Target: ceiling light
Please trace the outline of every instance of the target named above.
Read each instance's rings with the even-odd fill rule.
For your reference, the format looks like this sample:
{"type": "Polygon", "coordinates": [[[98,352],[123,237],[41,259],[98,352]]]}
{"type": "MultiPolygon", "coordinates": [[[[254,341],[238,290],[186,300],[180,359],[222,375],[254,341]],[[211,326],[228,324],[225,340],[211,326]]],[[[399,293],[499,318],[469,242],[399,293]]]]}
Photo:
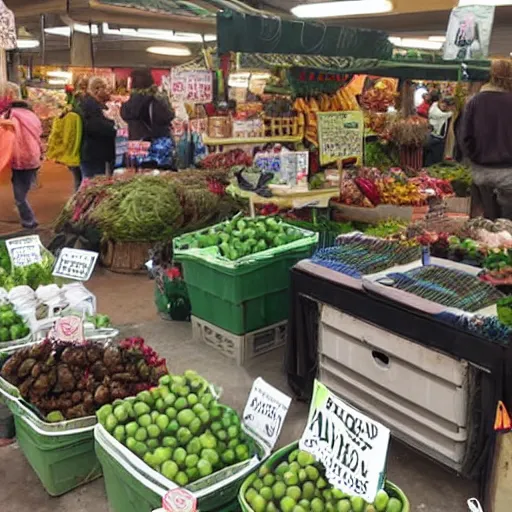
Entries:
{"type": "Polygon", "coordinates": [[[57,78],[61,78],[69,80],[72,78],[72,73],[70,72],[56,70],[54,71],[49,71],[45,74],[49,77],[57,78]]]}
{"type": "Polygon", "coordinates": [[[459,0],[458,7],[471,6],[477,5],[480,6],[484,5],[487,6],[503,6],[512,5],[512,0],[459,0]]]}
{"type": "Polygon", "coordinates": [[[68,83],[67,80],[63,79],[55,78],[54,79],[50,79],[48,80],[48,84],[53,85],[65,85],[68,83]]]}
{"type": "Polygon", "coordinates": [[[444,44],[439,41],[432,41],[427,39],[411,38],[389,37],[388,40],[394,45],[399,47],[419,49],[430,50],[440,50],[444,44]]]}
{"type": "Polygon", "coordinates": [[[206,34],[203,36],[199,33],[177,32],[170,30],[148,29],[135,29],[129,28],[111,29],[107,23],[103,23],[102,29],[105,35],[113,35],[162,41],[185,43],[199,43],[203,42],[203,37],[205,42],[211,42],[217,39],[215,34],[206,34]]]}
{"type": "Polygon", "coordinates": [[[442,43],[446,42],[446,36],[429,36],[428,39],[430,41],[436,42],[440,42],[442,43]]]}
{"type": "Polygon", "coordinates": [[[38,47],[40,44],[38,40],[34,39],[18,39],[17,42],[17,48],[20,49],[29,49],[38,47]]]}
{"type": "Polygon", "coordinates": [[[299,5],[291,9],[292,14],[300,18],[324,18],[331,17],[354,16],[359,15],[385,13],[393,10],[393,6],[391,0],[347,0],[341,1],[306,4],[299,5]]]}
{"type": "Polygon", "coordinates": [[[191,54],[190,50],[185,47],[164,47],[152,46],[154,47],[149,47],[145,50],[149,53],[160,55],[171,56],[190,56],[191,54]]]}
{"type": "MultiPolygon", "coordinates": [[[[71,26],[59,26],[57,27],[53,27],[45,28],[45,32],[48,34],[53,35],[69,37],[71,36],[71,26]]],[[[80,24],[73,24],[73,30],[77,32],[88,34],[90,33],[88,25],[80,24]]],[[[98,25],[91,25],[91,29],[92,35],[98,35],[98,25]]]]}

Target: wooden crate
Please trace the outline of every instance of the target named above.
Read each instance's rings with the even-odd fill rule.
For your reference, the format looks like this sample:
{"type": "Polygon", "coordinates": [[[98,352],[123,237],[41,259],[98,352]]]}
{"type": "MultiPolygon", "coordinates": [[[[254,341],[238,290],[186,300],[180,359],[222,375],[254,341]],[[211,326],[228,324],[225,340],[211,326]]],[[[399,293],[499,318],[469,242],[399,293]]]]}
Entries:
{"type": "Polygon", "coordinates": [[[154,243],[146,242],[121,242],[107,241],[102,245],[100,257],[102,263],[105,267],[114,272],[132,274],[147,272],[145,265],[149,257],[149,251],[152,247],[154,243]]]}
{"type": "Polygon", "coordinates": [[[265,129],[265,137],[299,136],[301,128],[301,124],[299,121],[299,116],[285,117],[273,117],[263,116],[263,120],[265,129]]]}

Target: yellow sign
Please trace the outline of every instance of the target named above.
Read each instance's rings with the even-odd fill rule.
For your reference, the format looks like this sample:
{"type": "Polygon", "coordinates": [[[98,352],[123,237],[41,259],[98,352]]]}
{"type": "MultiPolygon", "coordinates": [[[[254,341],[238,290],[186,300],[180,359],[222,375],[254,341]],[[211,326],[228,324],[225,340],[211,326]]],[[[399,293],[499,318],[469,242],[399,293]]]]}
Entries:
{"type": "Polygon", "coordinates": [[[318,122],[319,142],[320,165],[325,165],[340,160],[344,163],[360,165],[362,161],[363,153],[364,119],[361,111],[349,111],[345,112],[321,112],[317,113],[318,122]]]}

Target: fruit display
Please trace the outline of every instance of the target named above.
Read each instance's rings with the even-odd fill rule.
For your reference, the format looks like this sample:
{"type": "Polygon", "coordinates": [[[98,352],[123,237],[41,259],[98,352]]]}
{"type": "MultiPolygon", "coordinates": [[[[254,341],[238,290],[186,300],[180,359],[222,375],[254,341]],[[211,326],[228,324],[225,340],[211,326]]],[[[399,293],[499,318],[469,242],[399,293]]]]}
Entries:
{"type": "Polygon", "coordinates": [[[468,312],[474,312],[495,304],[499,300],[505,296],[489,284],[481,281],[475,276],[457,269],[443,267],[435,265],[426,265],[406,272],[395,272],[386,275],[393,281],[393,288],[399,289],[430,301],[435,302],[444,306],[456,308],[468,312]]]}
{"type": "Polygon", "coordinates": [[[30,330],[26,323],[16,312],[11,304],[7,303],[0,306],[0,347],[2,342],[15,341],[26,337],[30,334],[30,330]]]}
{"type": "Polygon", "coordinates": [[[425,203],[425,196],[421,191],[418,185],[408,180],[393,176],[387,176],[375,182],[380,195],[380,200],[382,204],[387,204],[399,206],[418,206],[425,203]]]}
{"type": "Polygon", "coordinates": [[[315,263],[358,279],[365,275],[376,273],[396,265],[401,265],[417,260],[421,257],[420,247],[416,244],[372,238],[359,234],[340,237],[337,241],[337,245],[318,250],[311,259],[315,263]]]}
{"type": "Polygon", "coordinates": [[[0,371],[0,377],[18,388],[21,396],[37,408],[47,421],[53,422],[89,416],[104,404],[133,395],[157,384],[159,377],[167,372],[165,360],[158,358],[157,354],[139,338],[128,338],[118,345],[105,346],[99,343],[87,342],[83,344],[47,340],[16,351],[4,361],[0,371]]]}
{"type": "Polygon", "coordinates": [[[431,177],[447,180],[450,182],[456,196],[459,197],[469,197],[472,183],[472,178],[470,170],[466,167],[454,161],[446,161],[427,168],[426,171],[431,177]]]}
{"type": "Polygon", "coordinates": [[[253,454],[253,441],[243,432],[240,419],[236,412],[217,403],[205,380],[193,371],[189,370],[182,375],[165,375],[160,378],[158,387],[140,393],[133,397],[104,406],[96,412],[98,419],[105,429],[148,465],[168,479],[183,487],[222,469],[250,459],[253,454]]]}
{"type": "Polygon", "coordinates": [[[279,217],[257,217],[253,218],[235,218],[230,221],[217,225],[207,230],[191,234],[180,241],[180,249],[203,249],[217,246],[220,254],[229,260],[234,261],[246,256],[264,251],[268,249],[282,246],[300,239],[304,237],[304,232],[287,224],[279,217]]]}
{"type": "Polygon", "coordinates": [[[296,449],[290,453],[286,459],[269,466],[265,465],[258,470],[257,474],[252,477],[243,497],[253,512],[328,512],[402,512],[404,507],[402,501],[384,489],[379,490],[372,504],[368,504],[360,497],[350,496],[335,488],[326,481],[323,465],[307,452],[296,449]]]}
{"type": "Polygon", "coordinates": [[[221,153],[213,153],[207,156],[200,162],[200,166],[204,169],[229,169],[235,166],[246,166],[250,167],[252,164],[252,158],[244,151],[240,149],[236,149],[221,153]]]}

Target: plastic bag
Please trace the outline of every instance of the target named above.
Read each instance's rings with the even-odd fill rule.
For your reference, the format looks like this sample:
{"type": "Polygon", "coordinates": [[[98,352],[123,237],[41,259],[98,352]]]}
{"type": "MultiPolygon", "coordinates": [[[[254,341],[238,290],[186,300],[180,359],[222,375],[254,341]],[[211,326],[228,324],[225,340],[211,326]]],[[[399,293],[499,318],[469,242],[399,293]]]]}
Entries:
{"type": "Polygon", "coordinates": [[[469,512],[483,512],[483,508],[479,502],[476,498],[472,498],[467,501],[469,512]]]}

